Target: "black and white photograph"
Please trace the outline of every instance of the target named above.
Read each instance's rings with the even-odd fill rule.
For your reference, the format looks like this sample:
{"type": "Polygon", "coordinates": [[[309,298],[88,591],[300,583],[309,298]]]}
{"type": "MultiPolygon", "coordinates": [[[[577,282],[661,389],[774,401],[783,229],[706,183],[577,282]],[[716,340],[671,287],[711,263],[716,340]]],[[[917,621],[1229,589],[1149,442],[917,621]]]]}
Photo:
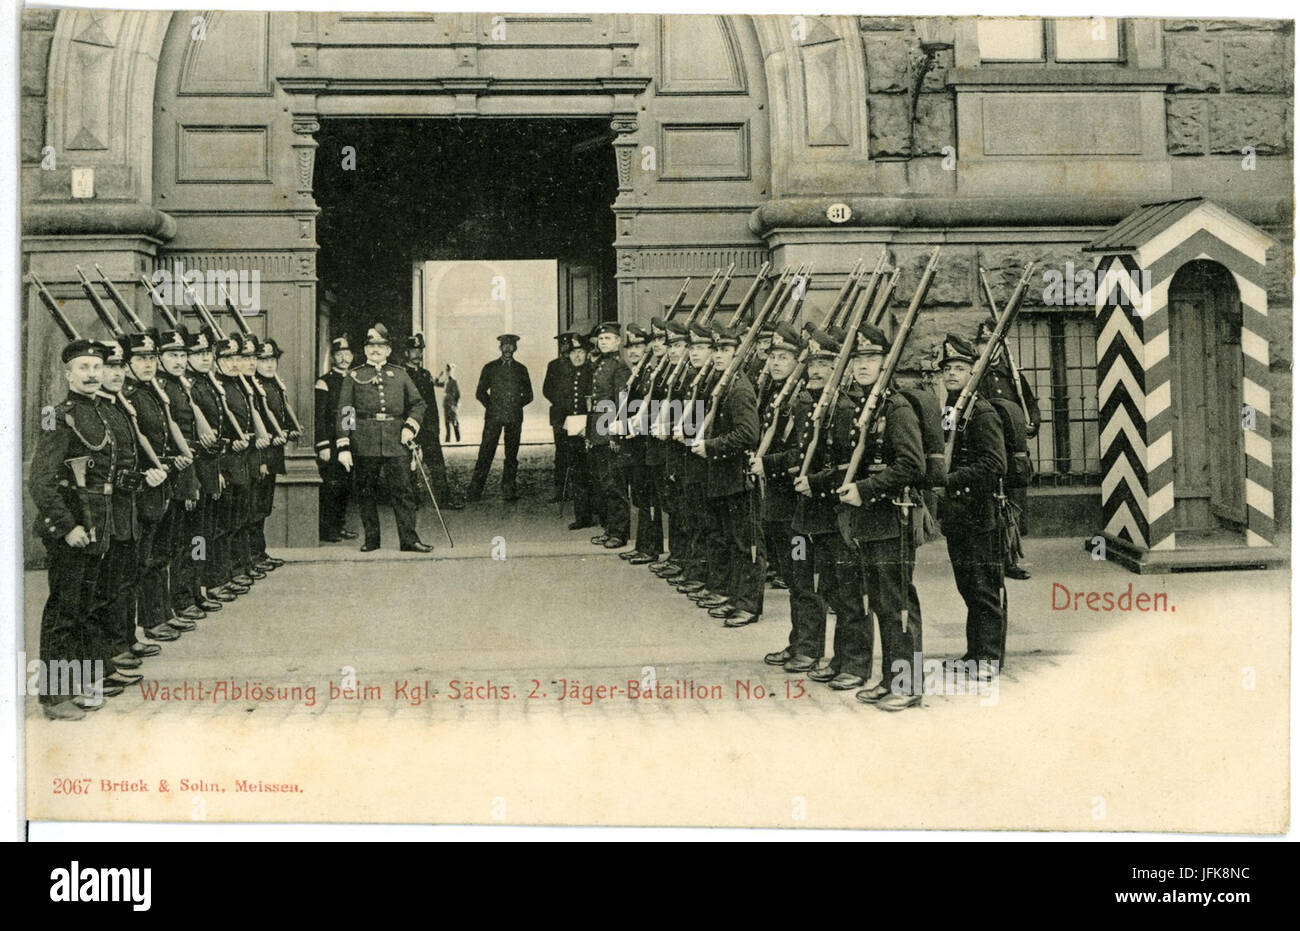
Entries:
{"type": "Polygon", "coordinates": [[[1295,41],[1293,19],[1093,16],[830,12],[619,12],[598,12],[91,9],[26,6],[18,17],[17,224],[9,459],[24,818],[42,822],[390,824],[1284,835],[1291,829],[1291,563],[1295,41]]]}

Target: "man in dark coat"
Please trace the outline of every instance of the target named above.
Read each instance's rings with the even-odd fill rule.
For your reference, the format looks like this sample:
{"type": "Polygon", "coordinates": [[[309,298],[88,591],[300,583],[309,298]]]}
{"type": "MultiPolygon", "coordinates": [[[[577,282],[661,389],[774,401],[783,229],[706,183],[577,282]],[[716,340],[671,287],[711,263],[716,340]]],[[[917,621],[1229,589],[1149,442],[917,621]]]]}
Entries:
{"type": "Polygon", "coordinates": [[[350,371],[340,391],[336,437],[340,465],[353,472],[355,456],[354,489],[364,529],[363,553],[380,548],[380,527],[376,500],[377,486],[382,485],[393,508],[401,550],[426,553],[434,548],[420,540],[416,529],[416,512],[410,472],[413,465],[408,447],[417,439],[425,413],[425,402],[403,368],[388,363],[391,347],[386,327],[379,323],[368,330],[365,344],[366,364],[350,371]]]}
{"type": "Polygon", "coordinates": [[[587,429],[587,445],[594,478],[602,505],[604,532],[592,539],[592,543],[610,549],[622,548],[626,543],[630,530],[630,505],[625,472],[620,461],[620,446],[615,424],[625,409],[627,383],[631,373],[620,352],[621,328],[617,322],[605,322],[596,327],[597,355],[592,365],[591,384],[591,405],[587,429]]]}
{"type": "Polygon", "coordinates": [[[353,354],[347,337],[343,336],[331,340],[330,357],[331,368],[315,382],[315,447],[318,471],[322,480],[319,495],[319,535],[321,542],[338,542],[358,537],[356,532],[345,528],[346,511],[351,489],[350,474],[338,463],[337,454],[336,430],[338,419],[338,398],[345,378],[352,365],[353,354]]]}
{"type": "Polygon", "coordinates": [[[485,409],[484,426],[468,499],[475,502],[481,499],[501,435],[505,434],[505,459],[502,478],[503,498],[515,501],[518,497],[517,479],[518,456],[524,409],[534,398],[527,368],[513,359],[520,338],[514,334],[503,334],[498,337],[501,357],[486,364],[481,372],[476,391],[476,398],[485,409]]]}
{"type": "Polygon", "coordinates": [[[554,489],[553,503],[557,503],[567,498],[568,490],[565,482],[567,467],[565,459],[566,451],[572,445],[564,442],[566,434],[563,423],[565,414],[560,411],[563,406],[560,399],[564,393],[564,388],[573,378],[573,366],[569,358],[575,333],[567,331],[557,335],[559,355],[548,363],[542,387],[542,395],[551,405],[549,415],[555,446],[554,469],[553,473],[554,489]]]}
{"type": "MultiPolygon", "coordinates": [[[[427,346],[423,334],[417,333],[407,338],[405,369],[425,402],[425,421],[417,438],[426,471],[440,507],[455,510],[464,506],[452,490],[445,463],[439,432],[438,400],[436,392],[439,382],[424,365],[424,357],[427,346]]],[[[417,507],[425,493],[417,488],[417,507]]]]}
{"type": "MultiPolygon", "coordinates": [[[[977,664],[970,668],[982,677],[996,674],[1004,658],[1006,618],[1001,597],[1003,589],[1003,547],[996,496],[1007,464],[1001,418],[990,402],[976,395],[960,423],[945,424],[949,433],[956,430],[956,440],[939,514],[958,589],[967,607],[966,634],[967,646],[960,662],[977,664]]],[[[952,407],[969,381],[976,358],[974,348],[961,336],[949,335],[943,343],[940,365],[947,396],[946,405],[952,407]]]]}
{"type": "Polygon", "coordinates": [[[561,349],[566,351],[566,365],[563,380],[557,379],[551,384],[549,398],[552,402],[551,415],[559,424],[557,455],[565,464],[565,474],[560,481],[565,497],[574,501],[574,519],[568,526],[568,530],[579,530],[595,526],[594,504],[595,496],[586,446],[585,430],[590,400],[591,365],[588,361],[585,340],[570,332],[560,341],[561,349]]]}

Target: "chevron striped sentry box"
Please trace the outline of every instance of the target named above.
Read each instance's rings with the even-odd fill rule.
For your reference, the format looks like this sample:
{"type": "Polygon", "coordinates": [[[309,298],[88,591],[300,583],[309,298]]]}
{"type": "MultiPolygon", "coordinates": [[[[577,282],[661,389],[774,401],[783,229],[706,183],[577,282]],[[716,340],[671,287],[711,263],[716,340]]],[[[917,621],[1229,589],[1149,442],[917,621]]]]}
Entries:
{"type": "Polygon", "coordinates": [[[1284,558],[1273,549],[1274,519],[1269,381],[1269,334],[1264,270],[1266,253],[1275,239],[1214,203],[1199,197],[1144,205],[1084,249],[1097,255],[1096,319],[1102,500],[1107,555],[1140,572],[1276,564],[1284,558]],[[1224,266],[1236,282],[1241,301],[1242,399],[1254,409],[1255,428],[1244,432],[1246,522],[1241,546],[1179,547],[1174,528],[1175,480],[1171,381],[1169,288],[1176,273],[1188,262],[1206,258],[1224,266]]]}

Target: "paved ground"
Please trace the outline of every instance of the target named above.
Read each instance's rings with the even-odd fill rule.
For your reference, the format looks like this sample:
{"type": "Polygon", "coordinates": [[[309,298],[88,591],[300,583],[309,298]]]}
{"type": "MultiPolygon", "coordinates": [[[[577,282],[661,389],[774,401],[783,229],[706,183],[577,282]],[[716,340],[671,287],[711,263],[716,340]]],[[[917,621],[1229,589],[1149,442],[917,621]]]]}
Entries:
{"type": "MultiPolygon", "coordinates": [[[[438,546],[432,557],[397,553],[390,525],[378,553],[360,554],[354,543],[280,553],[290,562],[144,666],[150,698],[133,688],[79,725],[48,723],[28,698],[29,805],[36,818],[194,818],[182,800],[108,793],[77,801],[50,792],[61,777],[113,775],[290,778],[305,785],[301,798],[205,795],[211,819],[782,824],[808,800],[807,824],[874,826],[1071,827],[1122,829],[1272,830],[1285,820],[1289,574],[1285,570],[1137,576],[1088,556],[1079,540],[1027,540],[1034,580],[1010,583],[1009,665],[996,693],[931,695],[922,709],[891,717],[760,661],[788,635],[786,594],[771,590],[761,623],[729,631],[652,575],[587,542],[592,531],[568,532],[558,506],[530,500],[507,505],[491,495],[482,504],[446,515],[457,543],[450,549],[428,510],[421,513],[422,535],[438,546]],[[1168,596],[1169,612],[1058,610],[1068,592],[1121,592],[1168,596]],[[630,700],[628,681],[669,690],[669,698],[630,700]],[[198,698],[161,700],[167,690],[189,686],[198,698]],[[510,798],[510,815],[497,813],[497,798],[510,798]]],[[[922,548],[917,572],[928,657],[956,656],[963,649],[964,615],[941,541],[922,548]]],[[[45,573],[26,573],[27,655],[34,656],[45,573]]]]}

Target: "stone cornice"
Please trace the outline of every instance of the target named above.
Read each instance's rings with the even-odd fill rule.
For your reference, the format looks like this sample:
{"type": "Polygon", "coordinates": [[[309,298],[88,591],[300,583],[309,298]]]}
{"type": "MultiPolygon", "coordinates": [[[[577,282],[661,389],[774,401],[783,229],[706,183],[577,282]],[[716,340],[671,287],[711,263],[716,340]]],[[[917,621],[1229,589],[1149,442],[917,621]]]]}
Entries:
{"type": "Polygon", "coordinates": [[[1027,67],[981,66],[973,68],[955,68],[948,73],[946,81],[948,86],[966,90],[983,88],[991,90],[1032,89],[1043,88],[1053,90],[1067,89],[1106,92],[1127,89],[1156,89],[1180,83],[1181,77],[1172,69],[1053,67],[1027,67]]]}
{"type": "MultiPolygon", "coordinates": [[[[756,235],[764,236],[779,228],[918,228],[1078,226],[1105,226],[1119,221],[1152,197],[1114,197],[1110,198],[1012,195],[968,197],[842,195],[838,196],[776,198],[752,211],[748,226],[756,235]],[[827,207],[839,203],[848,204],[853,214],[846,223],[832,223],[826,216],[827,207]]],[[[1243,218],[1267,228],[1289,227],[1292,222],[1292,205],[1289,197],[1239,198],[1209,192],[1209,196],[1243,218]]]]}
{"type": "Polygon", "coordinates": [[[125,202],[113,203],[87,201],[85,202],[50,204],[33,203],[25,205],[22,214],[24,236],[57,235],[142,235],[169,242],[177,233],[177,224],[173,217],[146,204],[125,202]]]}

